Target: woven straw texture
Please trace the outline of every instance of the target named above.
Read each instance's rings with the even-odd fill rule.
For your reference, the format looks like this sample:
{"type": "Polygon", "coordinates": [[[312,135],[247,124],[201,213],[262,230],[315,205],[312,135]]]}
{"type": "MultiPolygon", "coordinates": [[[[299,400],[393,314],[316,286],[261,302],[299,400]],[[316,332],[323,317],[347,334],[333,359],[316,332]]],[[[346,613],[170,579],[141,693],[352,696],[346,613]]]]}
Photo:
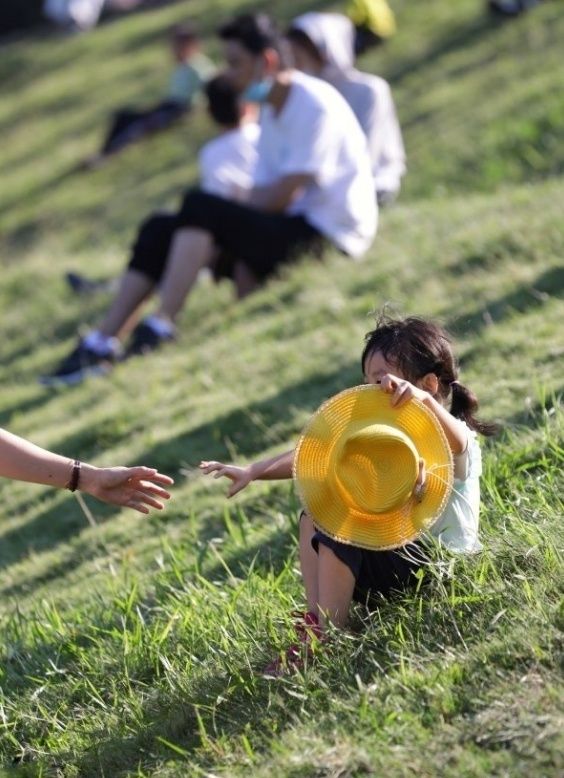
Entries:
{"type": "Polygon", "coordinates": [[[453,473],[452,454],[445,435],[435,415],[415,398],[397,409],[392,407],[390,395],[377,386],[359,386],[345,390],[324,403],[307,424],[297,445],[294,460],[294,475],[299,495],[318,528],[338,541],[373,550],[393,549],[415,540],[439,518],[452,491],[453,473]],[[426,479],[423,497],[418,501],[412,494],[417,478],[419,458],[425,461],[426,479]]]}

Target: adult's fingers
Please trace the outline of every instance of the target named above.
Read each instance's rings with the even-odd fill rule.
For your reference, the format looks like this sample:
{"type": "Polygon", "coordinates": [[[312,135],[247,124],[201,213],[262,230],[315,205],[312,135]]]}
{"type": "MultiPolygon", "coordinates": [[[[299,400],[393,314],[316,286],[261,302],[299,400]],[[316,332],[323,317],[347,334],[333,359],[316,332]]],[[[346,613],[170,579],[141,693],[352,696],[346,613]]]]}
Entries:
{"type": "Polygon", "coordinates": [[[162,484],[170,485],[174,484],[174,479],[167,475],[157,472],[149,479],[153,481],[162,484]]]}
{"type": "Polygon", "coordinates": [[[132,484],[132,487],[135,488],[138,493],[148,493],[156,495],[164,499],[169,499],[171,495],[168,491],[164,489],[160,486],[150,481],[141,481],[136,484],[132,484]]]}
{"type": "Polygon", "coordinates": [[[126,507],[130,508],[138,512],[146,515],[149,514],[149,509],[142,503],[138,502],[134,500],[131,500],[126,503],[126,507]]]}
{"type": "Polygon", "coordinates": [[[158,510],[162,510],[164,506],[162,502],[155,497],[148,493],[143,491],[136,491],[130,500],[137,504],[142,504],[146,506],[150,506],[158,510]]]}

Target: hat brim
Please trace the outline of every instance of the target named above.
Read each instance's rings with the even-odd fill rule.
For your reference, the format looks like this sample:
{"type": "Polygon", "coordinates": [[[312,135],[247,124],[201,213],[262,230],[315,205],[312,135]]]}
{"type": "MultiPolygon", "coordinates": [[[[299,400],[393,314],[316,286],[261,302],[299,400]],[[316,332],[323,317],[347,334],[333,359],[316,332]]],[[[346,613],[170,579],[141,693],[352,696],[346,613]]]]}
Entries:
{"type": "Polygon", "coordinates": [[[391,396],[376,385],[364,385],[348,389],[327,400],[311,418],[298,442],[294,455],[293,472],[298,494],[317,527],[331,537],[341,542],[372,550],[394,549],[416,540],[434,524],[444,510],[453,486],[453,466],[452,453],[444,432],[435,415],[421,402],[413,398],[398,408],[391,406],[391,396]],[[413,497],[400,507],[383,513],[368,513],[349,503],[341,491],[333,487],[330,463],[332,450],[352,426],[356,426],[365,421],[368,426],[377,422],[396,427],[412,440],[420,457],[425,461],[426,479],[422,497],[418,500],[413,497]]]}

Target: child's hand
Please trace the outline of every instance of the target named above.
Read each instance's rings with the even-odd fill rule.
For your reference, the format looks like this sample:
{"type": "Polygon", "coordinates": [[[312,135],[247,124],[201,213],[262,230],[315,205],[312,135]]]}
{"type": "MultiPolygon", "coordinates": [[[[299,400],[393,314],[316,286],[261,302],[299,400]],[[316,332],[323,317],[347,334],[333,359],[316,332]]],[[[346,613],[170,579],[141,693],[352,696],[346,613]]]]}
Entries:
{"type": "Polygon", "coordinates": [[[391,406],[398,407],[404,404],[414,397],[423,402],[429,396],[427,392],[417,387],[405,379],[401,379],[391,374],[386,374],[381,378],[380,385],[383,390],[392,395],[391,400],[391,406]]]}
{"type": "Polygon", "coordinates": [[[228,497],[232,497],[243,489],[253,480],[250,466],[246,467],[241,467],[232,465],[228,465],[215,461],[201,461],[200,468],[204,474],[214,473],[214,478],[218,478],[224,476],[230,479],[232,483],[228,491],[228,497]]]}

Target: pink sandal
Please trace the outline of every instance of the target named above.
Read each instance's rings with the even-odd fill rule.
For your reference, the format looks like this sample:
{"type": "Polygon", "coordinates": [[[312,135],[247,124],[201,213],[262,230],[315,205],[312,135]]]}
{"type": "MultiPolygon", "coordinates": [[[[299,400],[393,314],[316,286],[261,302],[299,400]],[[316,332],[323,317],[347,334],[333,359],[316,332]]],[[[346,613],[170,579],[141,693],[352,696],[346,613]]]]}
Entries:
{"type": "Polygon", "coordinates": [[[293,644],[284,652],[267,665],[262,674],[267,677],[277,677],[303,670],[306,665],[314,659],[316,647],[324,639],[317,615],[311,611],[305,613],[299,612],[292,612],[295,619],[294,625],[299,642],[298,644],[293,644]]]}

